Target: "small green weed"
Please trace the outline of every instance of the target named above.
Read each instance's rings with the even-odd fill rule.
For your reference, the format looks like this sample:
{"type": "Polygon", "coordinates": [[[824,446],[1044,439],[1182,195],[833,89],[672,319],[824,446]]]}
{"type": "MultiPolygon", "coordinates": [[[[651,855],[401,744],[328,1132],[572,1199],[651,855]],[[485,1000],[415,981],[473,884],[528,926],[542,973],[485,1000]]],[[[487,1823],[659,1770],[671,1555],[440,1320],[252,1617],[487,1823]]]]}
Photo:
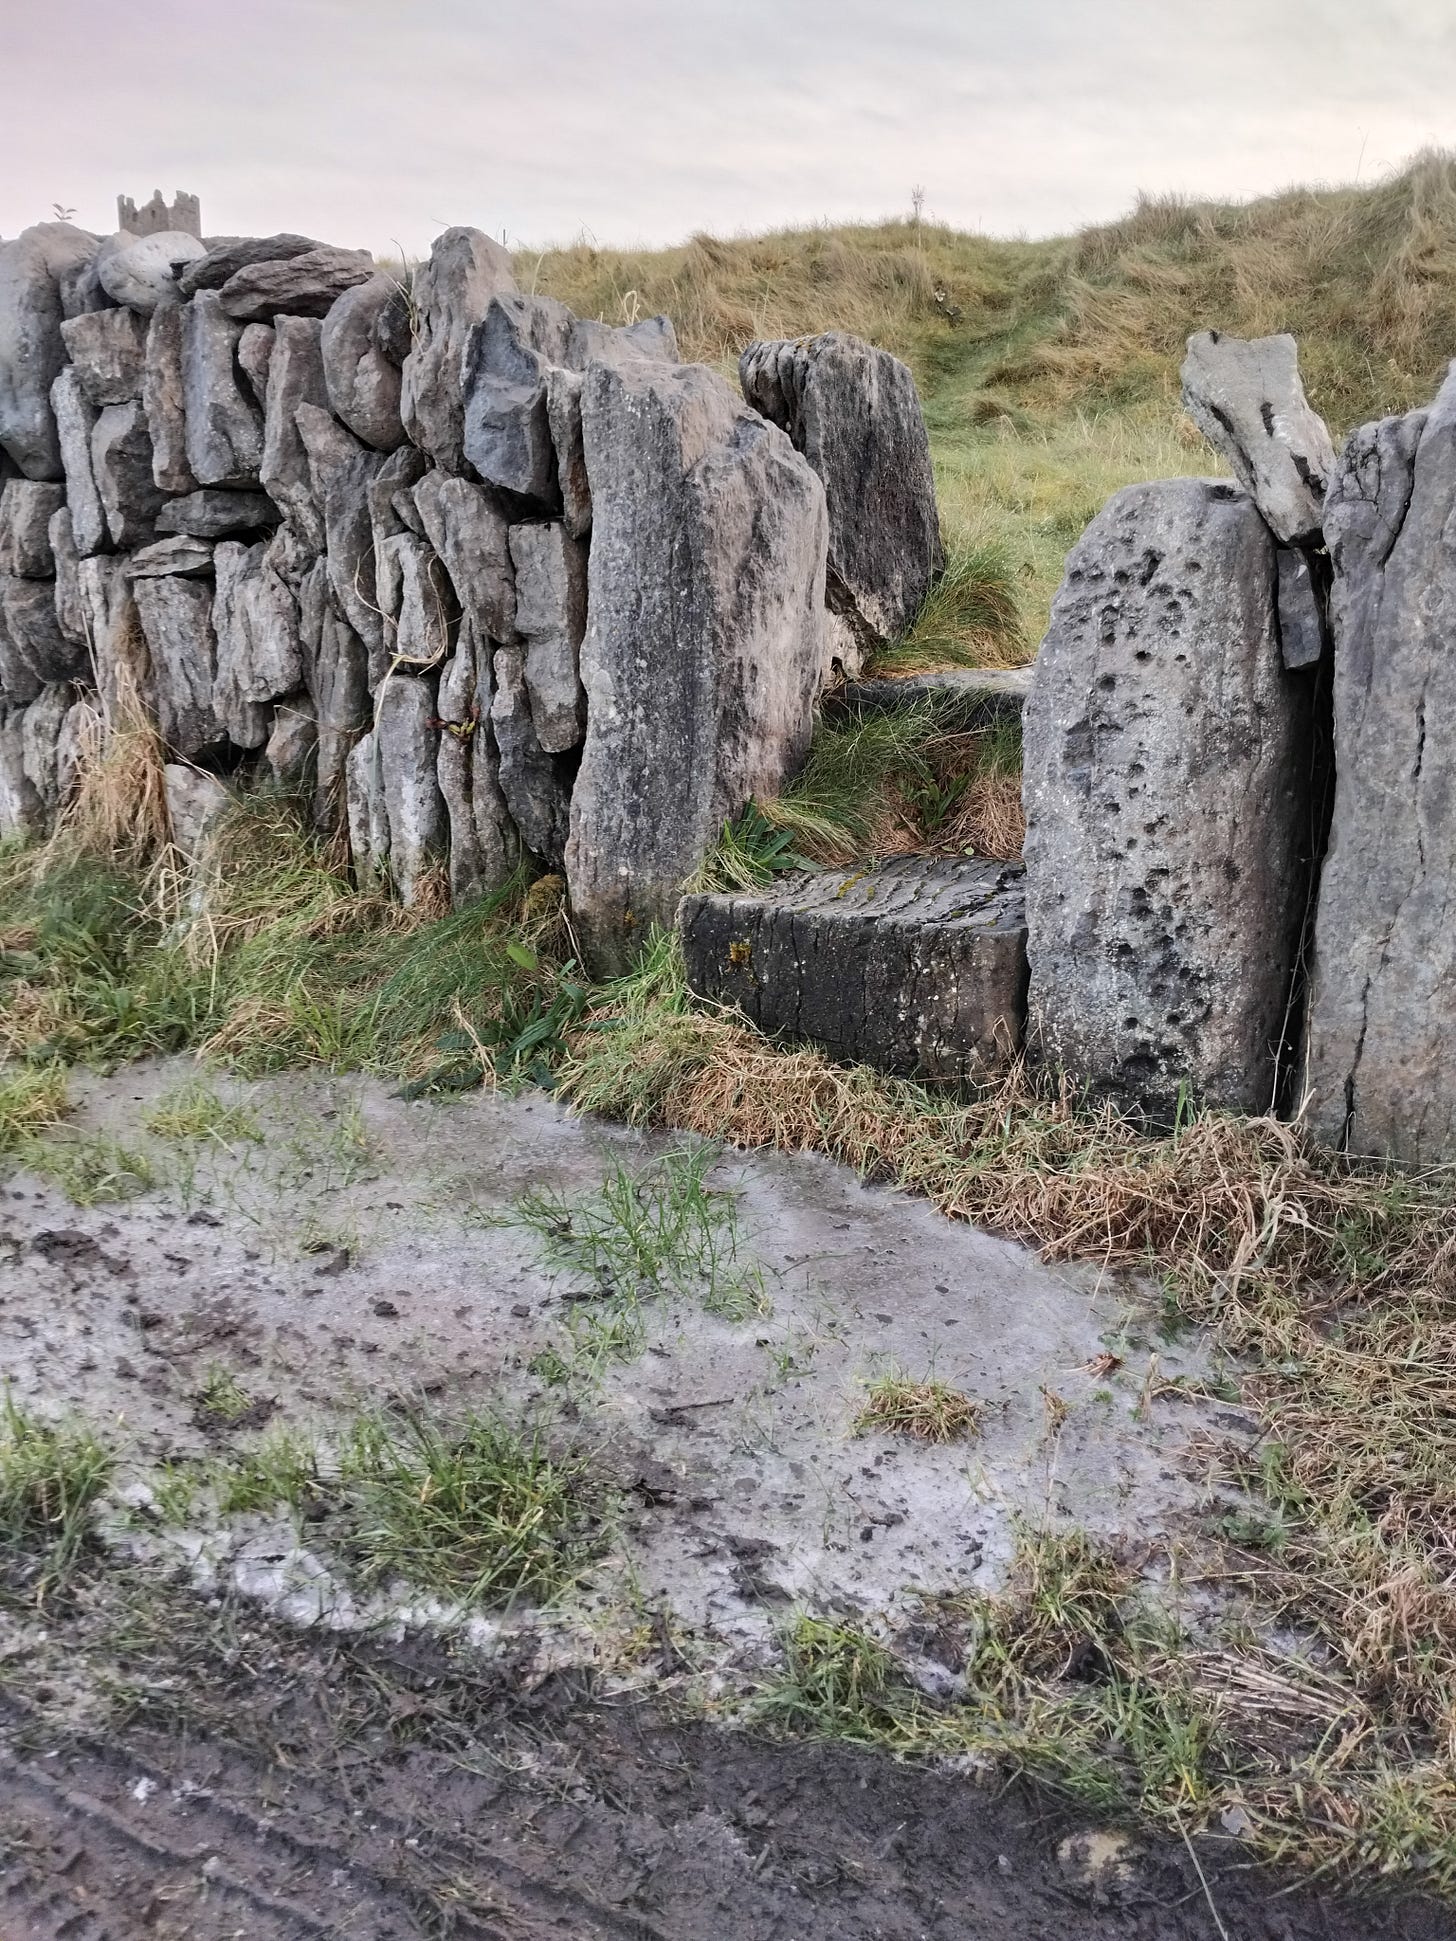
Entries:
{"type": "Polygon", "coordinates": [[[196,1394],[196,1406],[199,1414],[220,1425],[233,1426],[254,1408],[253,1399],[231,1371],[218,1363],[211,1363],[196,1394]]]}

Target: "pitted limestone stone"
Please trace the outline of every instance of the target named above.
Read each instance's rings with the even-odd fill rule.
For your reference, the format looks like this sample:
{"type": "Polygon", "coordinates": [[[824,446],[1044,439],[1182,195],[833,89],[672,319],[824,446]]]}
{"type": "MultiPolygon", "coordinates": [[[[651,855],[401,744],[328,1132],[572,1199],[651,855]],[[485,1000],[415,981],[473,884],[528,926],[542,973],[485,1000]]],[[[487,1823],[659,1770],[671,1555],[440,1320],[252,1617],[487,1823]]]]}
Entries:
{"type": "Polygon", "coordinates": [[[735,1005],[760,1030],[773,1038],[818,1044],[834,1057],[905,1076],[967,1081],[1005,1067],[1019,1050],[1024,1023],[1027,980],[1025,895],[1020,867],[977,860],[920,856],[894,859],[871,868],[792,877],[761,893],[687,896],[682,901],[679,920],[689,987],[711,1001],[735,1005]]]}
{"type": "Polygon", "coordinates": [[[389,871],[400,900],[408,908],[417,903],[434,869],[443,864],[448,840],[448,821],[437,778],[438,741],[435,679],[396,673],[387,677],[376,698],[374,735],[389,836],[389,871]]]}
{"type": "Polygon", "coordinates": [[[1192,479],[1133,486],[1115,495],[1071,552],[1023,715],[1030,990],[1029,1049],[1076,1080],[1164,1120],[1175,1112],[1183,1086],[1218,1108],[1264,1113],[1274,1102],[1311,863],[1310,743],[1313,682],[1284,670],[1275,626],[1275,545],[1252,500],[1233,484],[1192,479]]]}
{"type": "Polygon", "coordinates": [[[494,496],[483,487],[435,468],[425,473],[413,487],[413,501],[426,537],[446,566],[460,611],[472,620],[480,638],[508,642],[516,632],[516,601],[508,523],[494,496]]]}
{"type": "Polygon", "coordinates": [[[215,548],[216,591],[214,603],[214,624],[217,641],[217,669],[213,692],[213,708],[230,738],[240,747],[256,748],[264,745],[271,727],[271,702],[296,690],[302,684],[303,658],[298,605],[288,587],[269,563],[266,545],[221,541],[215,548]]]}
{"type": "Polygon", "coordinates": [[[386,459],[359,441],[325,410],[305,403],[298,408],[297,423],[308,452],[314,491],[323,512],[330,575],[342,614],[365,644],[372,670],[386,665],[383,624],[377,597],[374,538],[370,515],[370,487],[386,459]]]}
{"type": "Polygon", "coordinates": [[[512,819],[527,850],[548,868],[561,869],[567,842],[575,761],[570,757],[554,756],[542,748],[532,717],[521,649],[499,647],[494,654],[494,692],[491,704],[490,724],[499,754],[499,786],[512,819]]]}
{"type": "Polygon", "coordinates": [[[305,685],[312,699],[317,729],[313,818],[316,827],[329,832],[339,826],[346,808],[346,765],[351,751],[371,722],[365,646],[341,612],[325,560],[316,561],[300,588],[300,619],[305,685]]]}

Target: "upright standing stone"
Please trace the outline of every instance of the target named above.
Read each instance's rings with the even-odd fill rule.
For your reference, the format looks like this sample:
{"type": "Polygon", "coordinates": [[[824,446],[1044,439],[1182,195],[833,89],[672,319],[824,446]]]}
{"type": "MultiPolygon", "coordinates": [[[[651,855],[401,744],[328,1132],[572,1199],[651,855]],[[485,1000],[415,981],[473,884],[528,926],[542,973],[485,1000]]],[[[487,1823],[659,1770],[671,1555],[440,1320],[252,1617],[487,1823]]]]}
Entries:
{"type": "Polygon", "coordinates": [[[585,725],[585,696],[579,676],[579,651],[585,630],[587,591],[587,548],[568,536],[562,523],[519,525],[511,528],[510,541],[515,573],[517,631],[526,643],[524,674],[532,718],[541,747],[549,753],[561,753],[580,744],[585,725]]]}
{"type": "Polygon", "coordinates": [[[217,646],[213,621],[214,588],[210,578],[172,576],[133,578],[133,593],[153,672],[153,691],[159,730],[168,750],[185,759],[194,758],[226,737],[214,705],[217,646]]]}
{"type": "Polygon", "coordinates": [[[51,519],[48,536],[55,567],[55,604],[58,625],[65,638],[73,644],[85,646],[87,638],[78,578],[79,554],[75,544],[70,510],[63,504],[51,519]]]}
{"type": "Polygon", "coordinates": [[[105,549],[110,544],[106,516],[92,466],[92,435],[98,415],[85,396],[76,372],[68,366],[58,375],[52,388],[54,416],[64,467],[67,503],[71,514],[75,547],[82,556],[89,556],[105,549]]]}
{"type": "Polygon", "coordinates": [[[26,840],[42,835],[45,827],[45,807],[26,770],[24,732],[27,708],[13,705],[0,694],[0,840],[26,840]]]}
{"type": "Polygon", "coordinates": [[[141,394],[153,447],[153,478],[160,490],[183,495],[194,491],[198,483],[188,462],[184,366],[182,308],[171,304],[160,307],[152,316],[147,331],[141,394]]]}
{"type": "Polygon", "coordinates": [[[582,394],[583,437],[593,503],[587,632],[580,654],[588,717],[565,860],[574,916],[594,971],[626,969],[655,924],[670,925],[679,893],[727,822],[754,796],[776,794],[807,752],[823,654],[823,594],[827,525],[822,485],[784,434],[741,405],[724,381],[705,368],[646,362],[588,368],[582,394]]]}
{"type": "Polygon", "coordinates": [[[516,628],[516,603],[508,524],[493,495],[472,482],[433,468],[413,486],[413,501],[426,537],[445,565],[461,611],[472,618],[481,636],[498,641],[511,640],[516,628]]]}
{"type": "Polygon", "coordinates": [[[571,794],[574,764],[548,753],[542,746],[532,718],[524,671],[524,655],[517,647],[497,648],[493,658],[494,688],[489,725],[498,751],[498,783],[509,814],[526,848],[542,863],[555,871],[563,866],[570,827],[571,794]]]}
{"type": "Polygon", "coordinates": [[[404,443],[405,433],[400,413],[401,369],[380,346],[381,324],[387,312],[405,308],[403,291],[395,276],[379,273],[339,295],[323,322],[321,348],[330,404],[336,416],[365,443],[387,453],[404,443]]]}
{"type": "Polygon", "coordinates": [[[313,486],[308,452],[296,419],[300,404],[323,408],[329,403],[320,345],[321,324],[315,319],[279,315],[270,359],[260,477],[264,489],[316,554],[324,549],[326,534],[322,513],[313,486]]]}
{"type": "Polygon", "coordinates": [[[1319,540],[1323,502],[1334,464],[1334,452],[1327,426],[1308,404],[1299,373],[1296,340],[1287,333],[1248,341],[1215,330],[1191,335],[1181,373],[1183,401],[1188,412],[1252,497],[1278,539],[1287,544],[1319,540]]]}
{"type": "Polygon", "coordinates": [[[549,297],[506,294],[497,296],[469,339],[464,366],[465,396],[463,446],[466,458],[486,484],[548,512],[560,501],[554,452],[547,409],[547,375],[551,367],[564,364],[573,318],[566,306],[549,297]]]}
{"type": "Polygon", "coordinates": [[[78,567],[79,590],[105,724],[112,731],[155,717],[155,703],[149,655],[124,560],[109,556],[95,556],[82,559],[78,567]]]}
{"type": "Polygon", "coordinates": [[[329,571],[342,613],[365,644],[372,668],[386,666],[383,623],[379,608],[369,496],[370,485],[386,460],[381,454],[364,445],[320,407],[306,404],[299,406],[296,421],[309,456],[313,486],[324,517],[329,571]]]}
{"type": "Polygon", "coordinates": [[[246,546],[234,541],[221,541],[215,549],[216,587],[213,618],[217,642],[213,705],[218,721],[238,747],[263,747],[271,726],[271,702],[296,690],[303,680],[303,656],[298,607],[287,587],[270,566],[265,545],[246,546]]]}
{"type": "Polygon", "coordinates": [[[443,861],[449,828],[437,778],[438,738],[435,684],[430,678],[391,673],[377,695],[374,733],[389,833],[390,872],[398,895],[406,907],[412,907],[419,899],[432,866],[443,861]]]}
{"type": "Polygon", "coordinates": [[[494,295],[516,291],[509,252],[473,228],[458,227],[446,230],[433,244],[429,260],[414,271],[415,340],[402,368],[401,411],[404,427],[411,441],[448,472],[459,474],[465,470],[463,447],[463,359],[471,331],[485,316],[494,295]]]}
{"type": "Polygon", "coordinates": [[[202,291],[182,308],[182,369],[185,409],[187,462],[197,485],[254,488],[259,484],[263,447],[263,416],[236,365],[241,326],[222,311],[216,291],[202,291]]]}
{"type": "Polygon", "coordinates": [[[85,672],[85,655],[60,629],[53,581],[0,576],[0,622],[8,641],[6,685],[16,698],[31,699],[39,686],[78,678],[85,672]],[[31,691],[18,694],[20,687],[31,691]]]}
{"type": "Polygon", "coordinates": [[[7,481],[0,491],[0,573],[35,579],[53,578],[56,568],[50,533],[51,522],[65,503],[64,488],[57,484],[16,478],[7,481]]]}
{"type": "Polygon", "coordinates": [[[500,787],[498,754],[491,724],[492,682],[489,644],[479,645],[468,622],[462,628],[457,651],[441,672],[437,701],[441,729],[437,773],[449,820],[449,864],[452,901],[457,907],[506,884],[519,859],[520,841],[500,787]]]}
{"type": "Polygon", "coordinates": [[[1456,623],[1456,564],[1450,537],[1456,517],[1456,371],[1454,366],[1431,410],[1357,429],[1340,456],[1326,508],[1324,528],[1334,567],[1332,598],[1336,780],[1332,827],[1320,885],[1306,1050],[1309,1122],[1329,1144],[1426,1165],[1456,1160],[1456,936],[1450,917],[1456,894],[1456,667],[1450,650],[1456,623]]]}
{"type": "Polygon", "coordinates": [[[317,733],[313,821],[320,830],[331,830],[339,825],[346,804],[346,765],[351,752],[371,721],[365,646],[341,612],[329,578],[327,561],[320,559],[305,578],[299,601],[305,684],[312,699],[317,733]]]}
{"type": "Polygon", "coordinates": [[[1274,618],[1275,548],[1252,500],[1234,486],[1208,480],[1171,480],[1127,488],[1111,500],[1070,554],[1024,712],[1027,903],[1031,987],[1028,1044],[1033,1053],[1122,1103],[1166,1120],[1186,1084],[1196,1098],[1222,1108],[1263,1113],[1273,1106],[1311,864],[1310,680],[1284,670],[1274,618]]]}
{"type": "Polygon", "coordinates": [[[805,340],[754,343],[740,359],[740,380],[746,401],[788,433],[824,484],[830,529],[826,590],[831,619],[830,657],[852,676],[867,655],[906,633],[944,563],[929,442],[913,377],[905,364],[846,332],[832,332],[805,340]]]}
{"type": "Polygon", "coordinates": [[[134,401],[103,407],[96,419],[91,438],[92,473],[102,504],[111,541],[118,550],[147,545],[155,537],[155,521],[164,499],[153,478],[153,450],[142,405],[134,401]]]}

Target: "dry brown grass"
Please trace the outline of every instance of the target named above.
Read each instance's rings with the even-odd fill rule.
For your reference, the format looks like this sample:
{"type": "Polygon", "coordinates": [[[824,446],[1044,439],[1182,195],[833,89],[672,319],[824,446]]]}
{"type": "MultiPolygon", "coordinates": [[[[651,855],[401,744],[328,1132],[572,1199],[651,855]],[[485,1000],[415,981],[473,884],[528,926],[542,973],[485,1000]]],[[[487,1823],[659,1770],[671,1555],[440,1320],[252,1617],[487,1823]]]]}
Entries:
{"type": "Polygon", "coordinates": [[[855,1419],[855,1431],[860,1434],[878,1430],[938,1445],[968,1438],[976,1433],[981,1413],[971,1398],[947,1383],[931,1376],[917,1381],[895,1369],[867,1384],[865,1400],[855,1419]]]}
{"type": "Polygon", "coordinates": [[[120,864],[148,863],[162,854],[171,840],[163,774],[165,755],[157,728],[136,705],[121,710],[117,721],[108,725],[99,712],[93,712],[82,741],[73,791],[58,819],[55,841],[59,846],[120,864]]]}

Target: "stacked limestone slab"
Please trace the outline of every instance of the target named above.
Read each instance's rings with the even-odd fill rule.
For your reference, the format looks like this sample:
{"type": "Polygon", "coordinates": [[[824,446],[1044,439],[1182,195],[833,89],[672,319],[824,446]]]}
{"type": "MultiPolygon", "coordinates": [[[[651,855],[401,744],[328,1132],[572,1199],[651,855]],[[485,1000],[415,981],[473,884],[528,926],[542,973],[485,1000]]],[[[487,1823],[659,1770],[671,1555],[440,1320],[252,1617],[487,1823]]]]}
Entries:
{"type": "Polygon", "coordinates": [[[705,368],[681,365],[665,318],[615,330],[517,289],[507,252],[473,229],[447,230],[405,290],[366,255],[298,236],[205,239],[194,199],[155,199],[103,240],[66,224],[43,224],[0,249],[0,832],[39,830],[63,801],[85,724],[108,734],[138,715],[158,725],[181,794],[183,770],[221,780],[262,771],[309,792],[320,828],[346,823],[357,869],[411,901],[447,882],[457,900],[500,886],[522,862],[565,871],[580,932],[595,969],[625,965],[728,819],[756,792],[773,792],[804,755],[824,658],[827,519],[821,481],[789,439],[705,368]]]}

